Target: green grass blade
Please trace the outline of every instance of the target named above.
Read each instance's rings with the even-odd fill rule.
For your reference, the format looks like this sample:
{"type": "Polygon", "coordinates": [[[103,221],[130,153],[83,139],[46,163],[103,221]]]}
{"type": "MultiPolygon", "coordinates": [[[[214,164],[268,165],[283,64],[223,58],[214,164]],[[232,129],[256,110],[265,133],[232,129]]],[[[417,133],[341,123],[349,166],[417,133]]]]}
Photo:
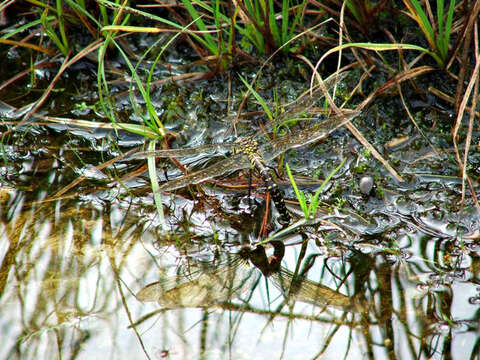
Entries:
{"type": "Polygon", "coordinates": [[[447,14],[447,19],[445,25],[444,31],[440,34],[441,50],[443,59],[446,61],[447,59],[446,60],[448,53],[448,46],[450,42],[450,38],[452,29],[453,17],[456,2],[454,1],[456,0],[450,0],[449,6],[447,14]]]}
{"type": "Polygon", "coordinates": [[[352,47],[356,48],[360,48],[368,50],[379,51],[407,50],[413,50],[422,52],[427,54],[431,56],[436,60],[438,64],[442,65],[443,61],[436,53],[420,46],[415,45],[411,44],[403,44],[373,43],[347,43],[330,49],[321,57],[316,66],[318,68],[319,64],[321,64],[326,57],[333,53],[352,47]]]}
{"type": "MultiPolygon", "coordinates": [[[[157,21],[164,24],[169,25],[177,29],[182,29],[183,27],[176,23],[164,18],[133,8],[127,6],[123,6],[114,2],[106,0],[97,0],[98,3],[110,8],[118,10],[124,10],[122,9],[128,10],[128,12],[132,14],[137,15],[153,20],[157,21]]],[[[116,24],[115,20],[112,24],[116,24]]]]}
{"type": "Polygon", "coordinates": [[[323,190],[323,189],[330,181],[335,174],[342,168],[345,163],[347,159],[345,157],[340,164],[329,174],[320,186],[316,191],[310,202],[308,210],[309,215],[313,217],[313,219],[316,215],[318,208],[318,203],[319,205],[318,199],[320,194],[323,190]]]}
{"type": "Polygon", "coordinates": [[[282,10],[282,14],[281,35],[281,42],[277,44],[279,46],[283,45],[289,39],[288,35],[289,35],[288,27],[289,23],[289,0],[283,0],[282,10]]]}
{"type": "Polygon", "coordinates": [[[413,5],[413,10],[410,6],[411,13],[416,19],[418,24],[424,33],[432,49],[436,49],[436,45],[434,32],[429,20],[426,14],[423,10],[420,4],[417,0],[404,0],[413,5]]]}
{"type": "Polygon", "coordinates": [[[69,44],[68,46],[68,40],[65,29],[65,25],[63,11],[63,1],[61,0],[56,0],[56,4],[58,21],[58,25],[63,46],[67,52],[68,51],[69,44]]]}
{"type": "Polygon", "coordinates": [[[440,35],[444,32],[443,25],[444,7],[444,1],[442,0],[437,0],[437,16],[438,28],[438,32],[440,35]]]}
{"type": "Polygon", "coordinates": [[[204,45],[208,48],[211,53],[215,55],[219,55],[218,52],[218,48],[216,43],[211,34],[207,32],[208,30],[200,15],[192,4],[192,2],[188,0],[182,0],[182,2],[199,29],[206,32],[202,34],[204,41],[204,45]]]}
{"type": "Polygon", "coordinates": [[[305,196],[303,192],[299,190],[294,179],[289,166],[287,162],[286,165],[285,163],[287,173],[295,193],[298,200],[301,208],[304,214],[305,219],[309,219],[309,214],[310,216],[308,205],[307,207],[305,196]]]}
{"type": "Polygon", "coordinates": [[[64,0],[67,4],[89,19],[99,28],[102,26],[100,22],[85,9],[85,5],[83,3],[79,4],[76,1],[72,0],[64,0]]]}
{"type": "Polygon", "coordinates": [[[102,129],[123,130],[143,136],[152,139],[158,139],[158,134],[143,125],[135,124],[123,123],[115,122],[117,123],[112,123],[97,122],[88,120],[74,119],[70,119],[58,117],[48,116],[42,116],[41,119],[43,120],[68,126],[84,128],[93,129],[102,129]]]}
{"type": "Polygon", "coordinates": [[[0,39],[7,39],[25,31],[38,25],[44,24],[43,23],[43,21],[47,21],[49,22],[55,20],[54,16],[49,15],[51,16],[46,16],[45,18],[41,18],[37,20],[32,21],[15,29],[12,30],[0,37],[0,39]]]}
{"type": "MultiPolygon", "coordinates": [[[[265,20],[269,22],[269,26],[271,34],[272,34],[277,47],[281,46],[282,40],[281,41],[281,36],[276,22],[275,15],[274,4],[274,0],[268,0],[268,19],[265,20]]],[[[287,2],[287,6],[285,6],[288,15],[288,0],[283,0],[287,2]]],[[[284,9],[282,9],[283,13],[284,9]]]]}
{"type": "Polygon", "coordinates": [[[256,99],[261,105],[264,110],[270,121],[273,121],[273,115],[263,98],[256,91],[248,82],[246,79],[245,79],[240,75],[241,80],[256,99]]]}
{"type": "Polygon", "coordinates": [[[302,4],[300,6],[297,11],[291,26],[287,35],[287,37],[284,41],[282,45],[291,40],[294,36],[296,27],[300,22],[300,20],[302,17],[303,10],[306,5],[308,0],[303,0],[302,4]]]}
{"type": "Polygon", "coordinates": [[[257,244],[262,245],[263,245],[268,243],[276,239],[281,238],[291,233],[296,229],[306,224],[307,224],[307,220],[304,217],[286,228],[279,231],[275,233],[271,236],[264,240],[263,240],[257,244]]]}
{"type": "Polygon", "coordinates": [[[347,0],[346,5],[349,10],[352,14],[357,22],[360,24],[362,23],[362,20],[353,1],[354,0],[347,0]]]}
{"type": "MultiPolygon", "coordinates": [[[[263,7],[260,5],[265,4],[254,0],[254,7],[253,5],[254,10],[250,11],[250,13],[260,25],[263,25],[262,11],[263,7]]],[[[263,12],[264,14],[264,11],[263,12]]]]}
{"type": "MultiPolygon", "coordinates": [[[[105,62],[104,60],[109,47],[116,33],[117,32],[106,32],[104,44],[99,48],[97,57],[98,59],[97,84],[98,89],[99,103],[106,117],[112,122],[116,122],[115,116],[114,105],[110,103],[109,94],[109,90],[107,78],[105,72],[105,62]],[[104,97],[104,92],[105,94],[108,97],[104,97]]],[[[111,23],[116,24],[119,22],[119,16],[122,11],[118,11],[115,17],[111,23]]],[[[128,21],[129,17],[128,15],[124,20],[123,23],[124,24],[128,21]]],[[[100,9],[104,8],[100,5],[100,9]]]]}
{"type": "Polygon", "coordinates": [[[101,13],[102,20],[102,24],[108,24],[108,15],[107,11],[106,6],[99,3],[100,15],[101,13]]]}
{"type": "MultiPolygon", "coordinates": [[[[142,81],[138,75],[136,68],[132,64],[123,50],[122,47],[117,44],[117,42],[112,40],[113,44],[115,45],[117,49],[124,59],[124,60],[127,65],[139,91],[144,100],[147,102],[149,101],[149,97],[145,88],[142,81]]],[[[135,109],[137,114],[143,119],[147,126],[149,126],[152,130],[157,131],[159,136],[164,136],[165,134],[163,127],[158,127],[157,124],[153,123],[148,119],[144,117],[141,113],[135,106],[136,101],[131,97],[131,102],[135,109]]],[[[129,93],[133,96],[133,90],[129,93]]]]}
{"type": "MultiPolygon", "coordinates": [[[[215,8],[213,12],[215,27],[218,31],[218,44],[220,48],[218,53],[222,54],[226,53],[228,45],[226,47],[224,41],[220,40],[222,39],[222,24],[220,6],[220,0],[215,0],[215,8]]],[[[229,34],[228,39],[230,39],[231,35],[232,34],[229,34]]],[[[227,40],[227,45],[229,42],[229,40],[227,40]]]]}
{"type": "Polygon", "coordinates": [[[48,36],[55,44],[62,53],[62,54],[66,56],[68,52],[68,51],[64,46],[62,42],[55,32],[55,31],[48,20],[47,19],[47,10],[44,10],[41,16],[42,24],[43,27],[45,32],[48,36]]]}

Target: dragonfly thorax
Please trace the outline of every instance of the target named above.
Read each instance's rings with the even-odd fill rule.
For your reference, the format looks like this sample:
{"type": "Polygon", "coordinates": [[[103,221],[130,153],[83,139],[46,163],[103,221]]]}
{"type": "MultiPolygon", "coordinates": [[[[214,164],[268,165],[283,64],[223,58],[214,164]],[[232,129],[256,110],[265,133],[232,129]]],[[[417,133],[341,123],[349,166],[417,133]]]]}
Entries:
{"type": "Polygon", "coordinates": [[[233,145],[233,152],[237,154],[243,154],[247,157],[253,168],[257,170],[265,182],[268,190],[271,194],[274,202],[281,216],[282,222],[287,224],[292,220],[285,205],[283,194],[275,182],[260,153],[260,147],[257,141],[251,138],[241,138],[233,145]]]}
{"type": "Polygon", "coordinates": [[[254,139],[250,138],[246,137],[248,138],[241,138],[237,140],[233,146],[232,151],[235,155],[236,154],[238,153],[247,155],[247,157],[251,157],[253,154],[257,154],[259,149],[259,145],[257,141],[254,139]]]}

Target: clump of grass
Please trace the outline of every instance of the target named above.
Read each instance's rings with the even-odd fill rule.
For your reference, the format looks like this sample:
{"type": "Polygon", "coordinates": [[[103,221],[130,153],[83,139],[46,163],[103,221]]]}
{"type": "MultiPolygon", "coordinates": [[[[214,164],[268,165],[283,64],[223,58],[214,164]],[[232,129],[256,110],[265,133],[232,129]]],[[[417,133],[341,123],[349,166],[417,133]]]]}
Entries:
{"type": "Polygon", "coordinates": [[[424,34],[433,52],[431,54],[440,67],[444,68],[449,60],[449,47],[452,36],[452,30],[453,18],[455,7],[455,0],[450,0],[448,8],[445,12],[445,5],[444,0],[436,0],[436,17],[432,12],[429,0],[426,0],[423,7],[418,0],[402,0],[407,8],[407,14],[414,19],[424,34]]]}
{"type": "Polygon", "coordinates": [[[83,0],[57,0],[53,2],[41,1],[17,2],[3,2],[0,6],[0,10],[10,18],[10,24],[0,37],[0,42],[10,46],[8,50],[17,49],[20,57],[29,59],[29,65],[4,82],[0,84],[0,90],[3,90],[25,78],[28,83],[24,88],[26,93],[35,94],[34,89],[40,88],[42,94],[30,104],[31,110],[26,112],[18,126],[31,118],[46,101],[63,76],[73,64],[77,63],[92,53],[98,48],[100,39],[100,22],[97,20],[102,12],[102,7],[89,9],[83,0]],[[48,85],[38,81],[36,73],[38,69],[47,68],[56,71],[48,85]],[[17,17],[22,16],[17,13],[18,9],[27,14],[23,16],[22,21],[17,21],[17,17]],[[79,46],[80,36],[84,45],[86,39],[90,41],[84,46],[79,46]],[[61,65],[54,59],[61,58],[61,65]]]}
{"type": "Polygon", "coordinates": [[[304,0],[295,5],[295,1],[283,0],[278,13],[275,12],[276,7],[273,0],[264,1],[258,0],[250,0],[243,2],[238,2],[240,16],[243,20],[242,27],[242,33],[259,52],[263,54],[270,54],[275,50],[281,48],[285,52],[290,52],[293,48],[289,44],[291,39],[295,36],[295,31],[302,23],[302,14],[307,2],[304,0]]]}
{"type": "MultiPolygon", "coordinates": [[[[225,70],[230,62],[237,57],[251,59],[247,52],[252,47],[260,54],[270,54],[280,48],[285,52],[292,51],[293,47],[292,40],[302,24],[302,14],[307,2],[303,0],[298,3],[290,0],[283,0],[281,7],[277,6],[274,1],[251,0],[235,3],[230,0],[225,2],[215,1],[215,2],[183,0],[178,6],[165,6],[172,18],[161,17],[149,12],[122,5],[106,0],[99,0],[105,6],[137,15],[156,21],[180,32],[187,42],[202,60],[212,71],[219,72],[225,70]],[[186,27],[190,31],[185,31],[186,27]]],[[[134,27],[130,27],[122,31],[144,31],[157,32],[168,31],[168,29],[134,27]]]]}
{"type": "MultiPolygon", "coordinates": [[[[210,2],[202,1],[181,0],[192,21],[196,22],[199,30],[205,33],[203,42],[213,54],[217,49],[223,54],[236,55],[232,53],[237,49],[236,38],[237,32],[241,36],[239,43],[245,46],[247,42],[254,47],[261,54],[269,54],[286,44],[293,38],[298,27],[302,22],[302,13],[306,4],[306,0],[301,1],[297,3],[290,0],[283,0],[281,6],[277,6],[273,0],[249,0],[235,3],[230,0],[224,3],[217,0],[214,6],[210,6],[210,2]],[[214,25],[217,31],[215,39],[208,33],[208,29],[214,25]],[[213,19],[209,25],[204,19],[213,19]]],[[[292,47],[286,46],[281,49],[287,53],[292,47]]]]}
{"type": "Polygon", "coordinates": [[[340,20],[343,11],[343,21],[348,27],[348,31],[353,35],[352,29],[354,29],[366,38],[370,39],[372,34],[381,29],[386,29],[387,25],[385,20],[390,19],[395,12],[393,8],[394,6],[393,2],[386,0],[375,1],[363,0],[325,0],[316,4],[322,9],[336,20],[340,20]]]}

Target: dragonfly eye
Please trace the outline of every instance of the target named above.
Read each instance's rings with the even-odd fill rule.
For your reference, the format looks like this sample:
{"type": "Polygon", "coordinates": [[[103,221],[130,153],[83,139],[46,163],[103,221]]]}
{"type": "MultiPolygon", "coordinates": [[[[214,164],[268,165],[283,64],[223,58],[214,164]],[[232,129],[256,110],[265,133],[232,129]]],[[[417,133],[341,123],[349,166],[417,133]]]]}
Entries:
{"type": "Polygon", "coordinates": [[[239,137],[236,141],[237,145],[242,145],[246,143],[248,139],[249,138],[243,137],[239,137]]]}

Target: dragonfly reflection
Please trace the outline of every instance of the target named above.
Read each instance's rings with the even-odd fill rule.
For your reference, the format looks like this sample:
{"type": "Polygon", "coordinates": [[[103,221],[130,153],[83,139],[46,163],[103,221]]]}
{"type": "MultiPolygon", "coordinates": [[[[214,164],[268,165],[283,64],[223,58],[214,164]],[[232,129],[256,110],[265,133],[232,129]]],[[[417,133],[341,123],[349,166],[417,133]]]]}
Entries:
{"type": "Polygon", "coordinates": [[[136,296],[139,301],[156,301],[163,307],[172,309],[176,308],[191,307],[210,307],[239,297],[246,291],[252,287],[256,279],[254,269],[248,266],[248,258],[244,251],[230,257],[218,264],[192,264],[180,267],[176,275],[148,285],[138,292],[136,296]]]}
{"type": "Polygon", "coordinates": [[[218,265],[207,267],[193,265],[181,270],[178,274],[161,281],[150,284],[140,290],[136,296],[138,300],[148,302],[155,301],[165,308],[172,309],[190,307],[209,307],[222,304],[239,297],[253,287],[258,278],[258,268],[264,275],[269,277],[280,291],[291,300],[296,300],[310,303],[316,305],[332,305],[347,308],[351,306],[351,299],[348,297],[320,284],[295,275],[290,271],[280,266],[284,253],[284,245],[280,242],[272,242],[274,247],[274,254],[267,258],[264,247],[260,245],[253,249],[244,248],[240,253],[218,265]],[[254,267],[248,265],[250,260],[254,267]]]}

